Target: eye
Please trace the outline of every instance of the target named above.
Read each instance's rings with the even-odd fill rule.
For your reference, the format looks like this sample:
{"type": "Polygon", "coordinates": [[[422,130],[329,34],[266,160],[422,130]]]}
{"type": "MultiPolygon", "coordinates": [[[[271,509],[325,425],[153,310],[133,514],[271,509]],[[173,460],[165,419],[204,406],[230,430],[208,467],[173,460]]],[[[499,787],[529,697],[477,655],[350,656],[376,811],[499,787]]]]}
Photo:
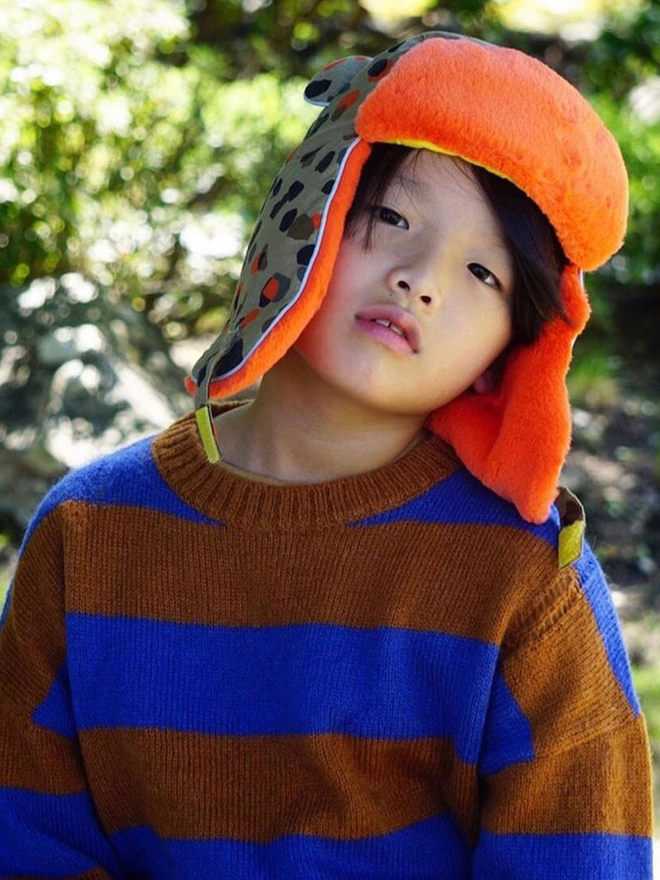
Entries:
{"type": "Polygon", "coordinates": [[[467,268],[476,278],[485,284],[498,290],[502,290],[502,285],[498,278],[489,270],[479,263],[469,263],[467,268]]]}
{"type": "Polygon", "coordinates": [[[407,221],[403,216],[393,209],[386,206],[379,206],[377,205],[372,207],[371,211],[373,218],[377,221],[393,226],[404,229],[410,228],[407,221]]]}

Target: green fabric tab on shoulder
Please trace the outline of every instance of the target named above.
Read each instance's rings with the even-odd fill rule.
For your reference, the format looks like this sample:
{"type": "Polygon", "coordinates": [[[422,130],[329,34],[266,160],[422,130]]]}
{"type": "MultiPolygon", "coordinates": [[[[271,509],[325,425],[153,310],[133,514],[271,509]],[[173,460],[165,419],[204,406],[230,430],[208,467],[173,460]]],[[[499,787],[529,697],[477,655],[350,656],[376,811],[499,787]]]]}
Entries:
{"type": "Polygon", "coordinates": [[[214,463],[220,461],[220,455],[216,441],[211,412],[209,406],[203,406],[195,411],[195,416],[201,440],[209,462],[214,463]]]}
{"type": "Polygon", "coordinates": [[[582,554],[586,525],[584,509],[580,501],[566,488],[560,487],[558,496],[555,502],[559,515],[561,525],[558,542],[558,562],[560,570],[564,568],[578,560],[582,554]]]}
{"type": "Polygon", "coordinates": [[[562,528],[559,534],[558,553],[560,570],[566,567],[579,559],[582,553],[585,527],[583,522],[575,522],[562,528]]]}

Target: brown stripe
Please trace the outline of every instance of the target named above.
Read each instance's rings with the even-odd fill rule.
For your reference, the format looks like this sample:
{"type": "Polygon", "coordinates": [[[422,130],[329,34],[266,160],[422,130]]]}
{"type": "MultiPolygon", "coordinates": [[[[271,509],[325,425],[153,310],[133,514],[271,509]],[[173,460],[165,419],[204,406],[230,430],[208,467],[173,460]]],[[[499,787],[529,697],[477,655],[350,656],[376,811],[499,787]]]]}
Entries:
{"type": "Polygon", "coordinates": [[[543,541],[527,534],[500,527],[454,526],[403,523],[386,526],[352,528],[339,526],[300,533],[295,530],[256,532],[193,524],[153,511],[108,507],[87,509],[74,525],[73,549],[67,563],[69,608],[77,611],[225,625],[273,625],[314,621],[367,627],[386,625],[452,633],[490,640],[500,639],[512,614],[556,574],[555,552],[543,541]],[[301,554],[301,540],[307,547],[301,554]]]}
{"type": "Polygon", "coordinates": [[[491,780],[484,811],[484,828],[495,833],[525,833],[536,834],[599,833],[651,836],[652,827],[649,753],[643,721],[640,717],[626,727],[593,740],[579,748],[571,749],[504,770],[491,780]]]}
{"type": "Polygon", "coordinates": [[[448,741],[432,739],[401,742],[364,740],[332,735],[305,737],[217,737],[157,730],[97,729],[81,733],[86,766],[102,824],[110,834],[124,827],[148,824],[164,837],[212,837],[264,842],[284,834],[299,833],[347,840],[387,833],[452,808],[466,834],[476,828],[476,770],[458,762],[448,741]]]}
{"type": "Polygon", "coordinates": [[[77,744],[66,738],[37,726],[26,715],[10,714],[3,705],[0,717],[0,786],[28,789],[36,793],[61,795],[82,793],[85,787],[77,744]]]}
{"type": "Polygon", "coordinates": [[[0,635],[0,676],[3,681],[3,704],[8,701],[17,709],[24,707],[31,711],[40,703],[52,684],[53,673],[59,669],[65,657],[62,573],[62,551],[59,533],[54,515],[45,520],[35,533],[22,558],[16,573],[8,615],[0,635]]]}
{"type": "Polygon", "coordinates": [[[623,691],[612,670],[590,606],[575,582],[555,604],[554,608],[544,609],[538,623],[528,620],[526,642],[516,647],[503,664],[504,676],[520,707],[532,726],[534,747],[537,753],[545,754],[580,745],[631,721],[633,712],[623,691]]]}
{"type": "Polygon", "coordinates": [[[14,786],[52,794],[68,794],[83,791],[84,783],[77,745],[57,734],[39,727],[32,720],[32,714],[46,696],[64,660],[64,632],[62,598],[62,555],[56,519],[55,514],[44,521],[34,535],[23,556],[15,578],[12,600],[5,623],[0,634],[0,679],[2,683],[2,698],[0,702],[0,785],[14,786]]]}

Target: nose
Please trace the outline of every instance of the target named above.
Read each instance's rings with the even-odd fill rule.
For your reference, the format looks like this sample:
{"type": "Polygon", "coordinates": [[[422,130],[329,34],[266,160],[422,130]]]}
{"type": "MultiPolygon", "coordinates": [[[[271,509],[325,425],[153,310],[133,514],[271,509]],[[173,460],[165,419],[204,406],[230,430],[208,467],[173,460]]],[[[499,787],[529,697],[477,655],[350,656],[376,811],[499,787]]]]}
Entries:
{"type": "Polygon", "coordinates": [[[439,296],[439,292],[436,285],[432,283],[432,278],[427,270],[422,272],[419,266],[416,270],[400,264],[389,271],[387,279],[387,283],[391,292],[399,295],[403,294],[408,298],[416,298],[426,306],[432,305],[439,296]]]}

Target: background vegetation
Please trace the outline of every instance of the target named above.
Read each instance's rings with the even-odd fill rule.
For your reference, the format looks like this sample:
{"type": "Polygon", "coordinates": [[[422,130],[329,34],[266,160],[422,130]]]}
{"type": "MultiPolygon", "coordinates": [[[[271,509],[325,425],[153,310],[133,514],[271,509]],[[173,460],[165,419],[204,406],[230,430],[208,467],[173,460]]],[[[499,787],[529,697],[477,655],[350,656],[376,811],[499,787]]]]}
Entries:
{"type": "Polygon", "coordinates": [[[433,28],[462,32],[526,50],[547,62],[579,87],[603,115],[620,142],[631,176],[631,226],[624,249],[590,281],[595,319],[578,353],[575,375],[577,449],[569,475],[578,486],[597,486],[590,507],[596,538],[631,636],[638,680],[656,743],[660,741],[659,652],[656,624],[660,593],[660,410],[659,406],[660,268],[660,1],[548,3],[505,0],[230,0],[17,0],[5,5],[0,36],[0,556],[8,565],[39,496],[66,468],[164,423],[187,406],[180,383],[199,343],[222,325],[252,221],[282,159],[315,115],[300,98],[305,79],[339,54],[374,54],[402,37],[433,28]]]}

